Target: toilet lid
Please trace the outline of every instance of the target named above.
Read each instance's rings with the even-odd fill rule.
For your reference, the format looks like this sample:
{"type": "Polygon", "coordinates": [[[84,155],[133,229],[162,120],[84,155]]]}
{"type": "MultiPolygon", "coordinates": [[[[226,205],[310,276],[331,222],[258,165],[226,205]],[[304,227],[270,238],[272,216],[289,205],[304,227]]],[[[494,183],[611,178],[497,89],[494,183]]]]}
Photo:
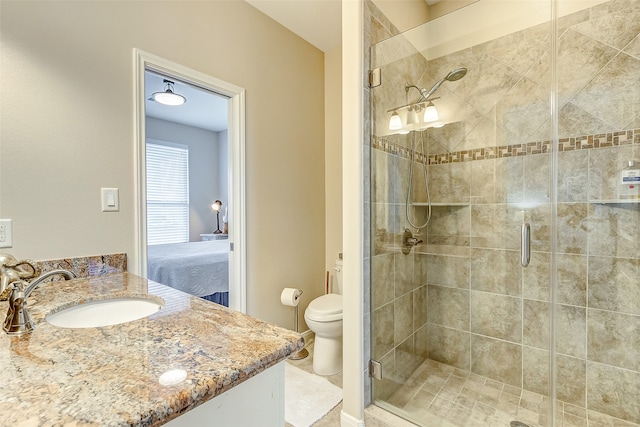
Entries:
{"type": "Polygon", "coordinates": [[[336,294],[327,294],[313,300],[309,305],[305,311],[305,316],[311,320],[326,322],[338,320],[342,319],[343,308],[342,295],[336,294]]]}

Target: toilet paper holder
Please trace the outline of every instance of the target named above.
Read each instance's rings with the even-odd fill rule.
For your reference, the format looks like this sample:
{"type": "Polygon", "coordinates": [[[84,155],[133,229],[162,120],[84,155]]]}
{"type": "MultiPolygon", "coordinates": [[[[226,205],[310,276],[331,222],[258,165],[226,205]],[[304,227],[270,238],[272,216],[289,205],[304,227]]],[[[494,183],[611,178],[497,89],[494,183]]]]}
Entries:
{"type": "MultiPolygon", "coordinates": [[[[288,305],[292,304],[294,308],[294,330],[299,333],[298,320],[298,305],[300,297],[304,291],[298,290],[285,289],[282,294],[281,299],[284,305],[288,305]],[[295,291],[293,295],[293,301],[290,302],[286,301],[285,292],[295,291]]],[[[302,349],[290,355],[287,359],[294,360],[300,360],[306,358],[309,354],[308,350],[303,347],[302,349]]],[[[290,300],[291,295],[289,295],[290,300]]]]}

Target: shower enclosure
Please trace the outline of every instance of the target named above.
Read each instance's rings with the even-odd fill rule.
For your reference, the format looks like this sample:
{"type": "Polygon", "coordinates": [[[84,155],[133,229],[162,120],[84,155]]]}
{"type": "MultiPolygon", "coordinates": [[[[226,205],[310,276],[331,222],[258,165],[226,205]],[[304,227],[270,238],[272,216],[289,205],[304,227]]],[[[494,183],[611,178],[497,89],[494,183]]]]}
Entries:
{"type": "Polygon", "coordinates": [[[381,75],[381,84],[366,90],[371,100],[370,193],[370,325],[371,359],[383,374],[370,382],[372,403],[422,426],[640,426],[640,199],[631,197],[621,181],[623,168],[640,169],[640,0],[550,0],[512,1],[482,0],[399,35],[372,2],[367,4],[371,21],[370,68],[381,75]],[[465,75],[445,78],[463,67],[465,75]]]}

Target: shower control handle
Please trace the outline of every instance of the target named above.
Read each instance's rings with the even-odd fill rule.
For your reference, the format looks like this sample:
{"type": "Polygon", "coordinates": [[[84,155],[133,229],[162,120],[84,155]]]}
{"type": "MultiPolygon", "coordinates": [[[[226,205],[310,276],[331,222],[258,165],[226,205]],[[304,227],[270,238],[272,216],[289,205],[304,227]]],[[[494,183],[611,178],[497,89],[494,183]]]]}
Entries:
{"type": "Polygon", "coordinates": [[[419,244],[424,242],[423,241],[423,240],[413,237],[409,238],[408,237],[405,241],[405,244],[408,245],[414,246],[419,244]]]}
{"type": "Polygon", "coordinates": [[[521,229],[521,265],[524,267],[528,267],[530,260],[530,223],[523,223],[521,229]]]}
{"type": "Polygon", "coordinates": [[[410,253],[411,249],[415,246],[424,242],[422,240],[415,236],[413,234],[407,227],[403,233],[402,242],[402,253],[406,255],[410,253]]]}

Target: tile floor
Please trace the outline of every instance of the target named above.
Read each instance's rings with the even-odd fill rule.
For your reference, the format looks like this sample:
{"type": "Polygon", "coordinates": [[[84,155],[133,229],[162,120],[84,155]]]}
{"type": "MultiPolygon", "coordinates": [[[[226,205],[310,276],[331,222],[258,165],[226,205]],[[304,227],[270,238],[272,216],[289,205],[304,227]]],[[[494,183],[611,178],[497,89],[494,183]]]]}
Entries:
{"type": "MultiPolygon", "coordinates": [[[[413,374],[397,392],[388,399],[387,407],[395,406],[403,411],[403,419],[384,409],[385,402],[365,408],[365,426],[370,427],[414,427],[418,425],[433,427],[510,427],[511,421],[520,421],[531,427],[544,427],[549,425],[547,409],[549,403],[547,397],[499,382],[446,365],[428,359],[413,374]]],[[[559,401],[556,402],[556,427],[640,427],[640,425],[628,422],[559,401]]],[[[341,403],[313,425],[315,427],[335,427],[340,426],[341,403]]],[[[313,343],[308,346],[311,355],[299,361],[288,360],[286,361],[312,374],[312,359],[313,343]]],[[[336,386],[342,387],[342,373],[325,377],[336,386]]],[[[293,427],[287,423],[285,427],[293,427]]]]}
{"type": "MultiPolygon", "coordinates": [[[[422,425],[442,427],[457,426],[468,426],[509,427],[511,421],[519,421],[531,427],[541,427],[549,425],[547,409],[549,405],[548,397],[505,384],[443,364],[428,359],[413,374],[398,391],[389,398],[387,403],[401,409],[406,418],[420,421],[422,425]]],[[[559,401],[556,402],[556,427],[639,427],[640,425],[628,422],[559,401]]],[[[414,425],[405,421],[399,421],[397,417],[389,417],[387,412],[380,408],[373,410],[366,408],[374,422],[366,426],[385,427],[402,427],[414,425]]]]}

